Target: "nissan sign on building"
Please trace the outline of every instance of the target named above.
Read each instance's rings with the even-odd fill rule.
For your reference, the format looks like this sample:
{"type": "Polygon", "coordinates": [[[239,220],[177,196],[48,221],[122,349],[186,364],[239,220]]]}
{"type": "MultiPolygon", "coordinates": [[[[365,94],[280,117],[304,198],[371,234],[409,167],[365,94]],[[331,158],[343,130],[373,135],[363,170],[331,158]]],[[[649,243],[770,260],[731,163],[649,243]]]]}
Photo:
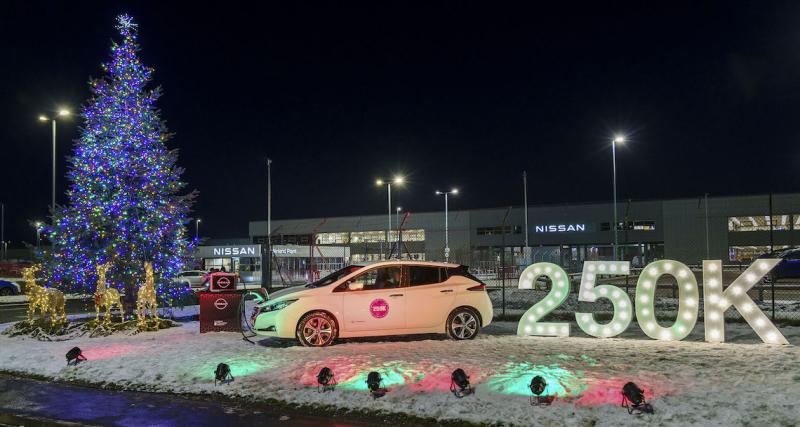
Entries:
{"type": "Polygon", "coordinates": [[[261,245],[255,244],[244,244],[240,245],[214,246],[199,246],[197,249],[197,258],[219,258],[242,257],[248,257],[253,258],[261,256],[261,245]]]}

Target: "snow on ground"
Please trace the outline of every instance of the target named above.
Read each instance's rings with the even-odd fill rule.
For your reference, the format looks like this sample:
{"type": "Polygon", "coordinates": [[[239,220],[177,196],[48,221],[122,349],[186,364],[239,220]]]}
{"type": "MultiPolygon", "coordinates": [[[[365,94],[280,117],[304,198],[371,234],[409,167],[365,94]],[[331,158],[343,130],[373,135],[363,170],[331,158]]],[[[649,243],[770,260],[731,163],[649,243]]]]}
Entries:
{"type": "Polygon", "coordinates": [[[493,324],[474,341],[456,342],[435,336],[354,340],[323,349],[304,348],[291,341],[265,339],[254,345],[244,342],[238,333],[199,334],[198,322],[188,322],[179,327],[152,333],[96,338],[78,338],[64,343],[0,336],[0,356],[4,370],[41,375],[59,380],[77,380],[110,384],[130,389],[184,393],[223,393],[232,397],[280,400],[293,403],[400,412],[426,417],[524,425],[609,425],[632,424],[687,425],[795,425],[800,419],[795,405],[800,398],[800,348],[800,327],[781,328],[793,346],[764,345],[745,324],[728,325],[729,344],[702,343],[702,323],[685,342],[660,342],[644,337],[634,323],[622,339],[602,339],[579,336],[564,338],[516,337],[514,321],[493,324]],[[655,409],[655,415],[630,416],[619,406],[621,385],[631,380],[642,386],[655,409]],[[550,385],[547,392],[560,396],[551,407],[534,407],[529,404],[527,386],[534,374],[543,375],[550,385]],[[451,371],[462,366],[477,387],[477,394],[458,399],[448,392],[451,371]],[[390,391],[385,397],[373,400],[367,393],[364,380],[370,370],[380,371],[390,391]],[[334,392],[317,393],[314,376],[323,365],[332,368],[339,384],[334,392]],[[229,363],[236,380],[226,385],[214,386],[213,372],[218,362],[229,363]],[[64,353],[77,344],[90,360],[75,366],[65,366],[64,353]]]}

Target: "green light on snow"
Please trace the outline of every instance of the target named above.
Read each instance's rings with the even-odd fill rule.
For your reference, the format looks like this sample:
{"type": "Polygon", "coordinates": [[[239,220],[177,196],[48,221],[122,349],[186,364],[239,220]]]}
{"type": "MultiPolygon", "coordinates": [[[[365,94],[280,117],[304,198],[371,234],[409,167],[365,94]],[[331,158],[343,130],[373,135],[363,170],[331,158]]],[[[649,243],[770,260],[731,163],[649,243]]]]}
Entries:
{"type": "Polygon", "coordinates": [[[490,392],[494,393],[512,395],[530,395],[529,386],[532,378],[537,375],[543,376],[547,383],[546,394],[561,397],[576,396],[581,394],[587,387],[580,374],[562,368],[555,364],[548,366],[532,364],[528,362],[521,363],[509,363],[496,375],[489,378],[486,384],[490,392]]]}
{"type": "Polygon", "coordinates": [[[355,376],[351,377],[344,381],[340,382],[337,387],[348,390],[363,391],[368,390],[366,382],[367,377],[370,371],[375,371],[379,372],[382,378],[383,386],[389,388],[393,386],[409,383],[419,382],[424,378],[424,374],[409,368],[403,362],[391,362],[380,367],[370,368],[366,368],[355,376]]]}

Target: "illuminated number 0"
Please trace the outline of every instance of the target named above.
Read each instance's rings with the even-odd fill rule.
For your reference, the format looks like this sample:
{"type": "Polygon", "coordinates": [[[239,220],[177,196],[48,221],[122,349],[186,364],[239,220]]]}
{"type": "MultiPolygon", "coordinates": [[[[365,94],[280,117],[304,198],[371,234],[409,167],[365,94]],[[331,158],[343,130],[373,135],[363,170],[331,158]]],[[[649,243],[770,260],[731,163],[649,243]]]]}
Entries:
{"type": "Polygon", "coordinates": [[[526,335],[547,336],[569,336],[570,328],[569,323],[543,323],[537,322],[558,307],[567,299],[570,289],[569,277],[561,267],[551,263],[542,262],[533,264],[527,267],[520,276],[518,289],[533,289],[534,285],[539,277],[546,276],[551,280],[551,289],[545,297],[526,311],[518,324],[517,335],[522,336],[526,335]]]}

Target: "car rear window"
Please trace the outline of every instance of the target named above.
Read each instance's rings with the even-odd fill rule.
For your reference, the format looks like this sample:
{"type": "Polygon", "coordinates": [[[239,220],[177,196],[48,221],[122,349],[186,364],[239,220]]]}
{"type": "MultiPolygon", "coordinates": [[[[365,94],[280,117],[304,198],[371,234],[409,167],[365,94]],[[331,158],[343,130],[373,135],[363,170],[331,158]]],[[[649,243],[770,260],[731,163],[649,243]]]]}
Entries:
{"type": "Polygon", "coordinates": [[[439,283],[447,279],[446,277],[442,278],[440,272],[440,268],[436,267],[414,266],[409,266],[409,286],[418,286],[439,283]]]}

